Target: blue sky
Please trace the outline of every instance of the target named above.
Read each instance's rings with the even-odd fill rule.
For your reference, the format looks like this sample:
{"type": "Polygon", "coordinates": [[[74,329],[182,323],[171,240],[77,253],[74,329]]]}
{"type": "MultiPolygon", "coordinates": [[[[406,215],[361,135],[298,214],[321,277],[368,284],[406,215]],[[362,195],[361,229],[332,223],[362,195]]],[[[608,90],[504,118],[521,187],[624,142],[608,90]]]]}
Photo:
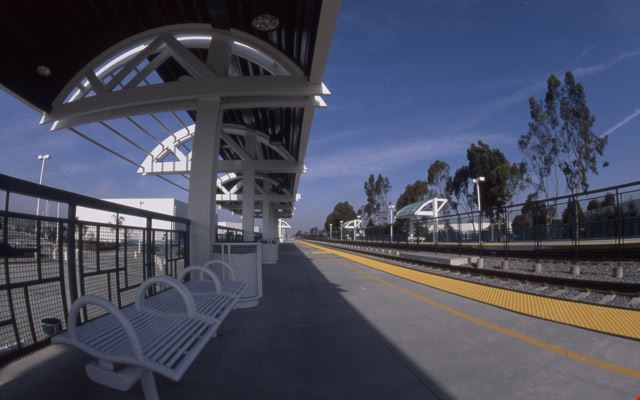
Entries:
{"type": "MultiPolygon", "coordinates": [[[[592,188],[639,179],[637,151],[640,144],[640,3],[636,1],[404,1],[343,0],[324,80],[333,94],[325,100],[330,107],[316,111],[306,161],[308,171],[302,178],[299,191],[302,195],[292,223],[294,230],[320,226],[337,201],[347,200],[358,207],[364,202],[363,183],[370,173],[381,173],[391,178],[393,201],[408,183],[425,178],[427,166],[435,159],[444,159],[454,170],[465,162],[465,151],[469,144],[480,139],[502,150],[513,161],[521,160],[516,138],[526,130],[528,119],[527,97],[543,96],[547,75],[572,70],[586,88],[587,100],[596,118],[595,131],[610,134],[605,157],[612,165],[591,179],[592,188]]],[[[44,183],[98,197],[176,197],[185,200],[187,194],[155,178],[138,176],[133,167],[68,132],[49,132],[47,127],[38,126],[39,115],[5,93],[0,93],[0,143],[3,149],[0,172],[36,182],[39,172],[37,154],[52,153],[44,183]]]]}

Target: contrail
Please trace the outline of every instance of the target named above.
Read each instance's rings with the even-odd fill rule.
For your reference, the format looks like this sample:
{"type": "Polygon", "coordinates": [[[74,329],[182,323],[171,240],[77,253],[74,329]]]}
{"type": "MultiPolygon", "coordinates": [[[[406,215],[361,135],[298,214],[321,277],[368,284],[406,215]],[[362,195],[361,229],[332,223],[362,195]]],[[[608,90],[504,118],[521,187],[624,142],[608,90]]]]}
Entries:
{"type": "Polygon", "coordinates": [[[622,120],[611,127],[601,135],[601,137],[605,137],[610,135],[630,122],[637,117],[640,116],[640,108],[638,109],[637,109],[629,115],[622,120]]]}

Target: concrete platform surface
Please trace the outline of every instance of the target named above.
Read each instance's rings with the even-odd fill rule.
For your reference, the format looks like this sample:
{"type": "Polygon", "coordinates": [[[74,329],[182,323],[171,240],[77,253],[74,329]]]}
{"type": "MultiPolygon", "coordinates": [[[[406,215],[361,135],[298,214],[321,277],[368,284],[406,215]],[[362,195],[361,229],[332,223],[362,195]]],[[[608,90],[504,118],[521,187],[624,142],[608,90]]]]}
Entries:
{"type": "MultiPolygon", "coordinates": [[[[257,308],[234,311],[222,327],[219,338],[212,340],[181,381],[177,383],[158,377],[159,394],[162,399],[549,399],[634,399],[640,395],[640,380],[629,375],[629,371],[640,373],[640,342],[615,337],[524,316],[437,290],[384,273],[307,246],[287,244],[280,247],[280,262],[264,266],[264,298],[257,308]],[[556,351],[541,350],[523,338],[554,344],[556,351]],[[567,358],[566,354],[578,354],[603,363],[593,365],[576,358],[567,358]],[[515,338],[501,333],[495,326],[507,327],[522,336],[515,338]],[[464,319],[460,315],[473,315],[477,320],[464,319]],[[447,308],[435,307],[443,303],[447,308]]],[[[143,399],[139,385],[123,394],[90,382],[82,370],[89,359],[78,351],[60,346],[51,346],[0,370],[0,399],[143,399]]]]}

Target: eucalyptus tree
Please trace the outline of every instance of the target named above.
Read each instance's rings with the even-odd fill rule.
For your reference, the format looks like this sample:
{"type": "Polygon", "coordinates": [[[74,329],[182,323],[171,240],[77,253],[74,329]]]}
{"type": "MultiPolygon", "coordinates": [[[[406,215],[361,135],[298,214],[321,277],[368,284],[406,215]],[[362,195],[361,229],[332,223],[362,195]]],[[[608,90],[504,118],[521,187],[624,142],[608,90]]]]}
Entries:
{"type": "Polygon", "coordinates": [[[330,224],[332,224],[333,228],[339,231],[340,227],[340,221],[344,221],[344,222],[355,219],[357,215],[352,205],[348,201],[344,201],[336,204],[333,210],[326,218],[324,226],[326,232],[330,232],[330,224]]]}
{"type": "Polygon", "coordinates": [[[364,214],[363,219],[366,219],[376,225],[386,223],[388,222],[388,195],[390,192],[392,187],[388,178],[378,174],[377,179],[372,173],[364,183],[364,189],[366,197],[366,203],[363,208],[364,214]]]}
{"type": "Polygon", "coordinates": [[[439,160],[435,160],[429,167],[427,173],[427,182],[432,192],[434,192],[437,196],[442,197],[446,197],[447,182],[450,178],[450,166],[446,162],[439,160]]]}
{"type": "MultiPolygon", "coordinates": [[[[564,181],[567,191],[573,194],[589,189],[589,174],[598,174],[598,158],[604,155],[608,138],[598,136],[593,130],[595,119],[587,104],[584,86],[575,80],[574,76],[570,71],[565,74],[563,82],[553,74],[547,79],[547,90],[544,100],[537,100],[533,97],[529,98],[530,118],[527,132],[521,135],[518,144],[524,155],[533,179],[534,189],[548,197],[554,197],[558,195],[560,184],[560,177],[564,177],[564,181]]],[[[608,166],[607,161],[602,166],[608,166]]]]}
{"type": "Polygon", "coordinates": [[[517,190],[523,189],[526,178],[526,163],[511,163],[499,149],[493,149],[486,143],[480,141],[476,144],[472,143],[467,151],[467,164],[460,167],[449,181],[447,189],[451,197],[456,199],[455,206],[461,205],[468,211],[472,211],[474,204],[477,204],[477,197],[474,193],[474,186],[471,182],[472,179],[482,176],[486,179],[481,186],[480,195],[483,214],[492,219],[496,216],[497,210],[502,208],[510,202],[517,190]]]}

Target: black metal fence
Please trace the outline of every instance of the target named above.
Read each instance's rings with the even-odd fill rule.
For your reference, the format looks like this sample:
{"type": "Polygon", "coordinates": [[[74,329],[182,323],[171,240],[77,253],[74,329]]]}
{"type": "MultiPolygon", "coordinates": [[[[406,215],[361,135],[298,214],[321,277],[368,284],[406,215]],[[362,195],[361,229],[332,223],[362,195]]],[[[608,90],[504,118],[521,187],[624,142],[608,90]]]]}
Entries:
{"type": "MultiPolygon", "coordinates": [[[[554,249],[568,257],[578,258],[583,255],[593,255],[596,249],[605,249],[610,259],[636,257],[640,248],[640,181],[574,194],[547,199],[532,199],[526,202],[482,211],[458,212],[450,206],[445,207],[437,219],[430,217],[412,221],[398,221],[394,226],[393,243],[419,244],[429,248],[436,247],[444,251],[473,252],[481,251],[502,252],[506,255],[517,251],[526,252],[539,258],[542,252],[547,254],[554,249]]],[[[378,226],[360,230],[356,235],[356,240],[372,242],[391,242],[390,226],[382,227],[378,226]]],[[[345,239],[353,240],[353,230],[342,233],[345,239]]]]}
{"type": "MultiPolygon", "coordinates": [[[[42,319],[60,320],[62,330],[66,329],[68,309],[77,296],[92,294],[104,297],[120,307],[133,303],[135,290],[148,277],[165,274],[175,277],[188,263],[189,220],[112,203],[0,175],[0,195],[4,196],[4,206],[0,212],[0,272],[0,365],[49,343],[49,338],[42,325],[42,319]],[[77,219],[80,207],[114,215],[113,223],[97,222],[77,219]],[[57,216],[37,215],[33,212],[37,207],[44,212],[46,202],[56,203],[57,216]],[[127,224],[127,219],[144,221],[144,224],[127,224]]],[[[99,316],[100,312],[89,307],[83,315],[84,321],[99,316]]]]}

